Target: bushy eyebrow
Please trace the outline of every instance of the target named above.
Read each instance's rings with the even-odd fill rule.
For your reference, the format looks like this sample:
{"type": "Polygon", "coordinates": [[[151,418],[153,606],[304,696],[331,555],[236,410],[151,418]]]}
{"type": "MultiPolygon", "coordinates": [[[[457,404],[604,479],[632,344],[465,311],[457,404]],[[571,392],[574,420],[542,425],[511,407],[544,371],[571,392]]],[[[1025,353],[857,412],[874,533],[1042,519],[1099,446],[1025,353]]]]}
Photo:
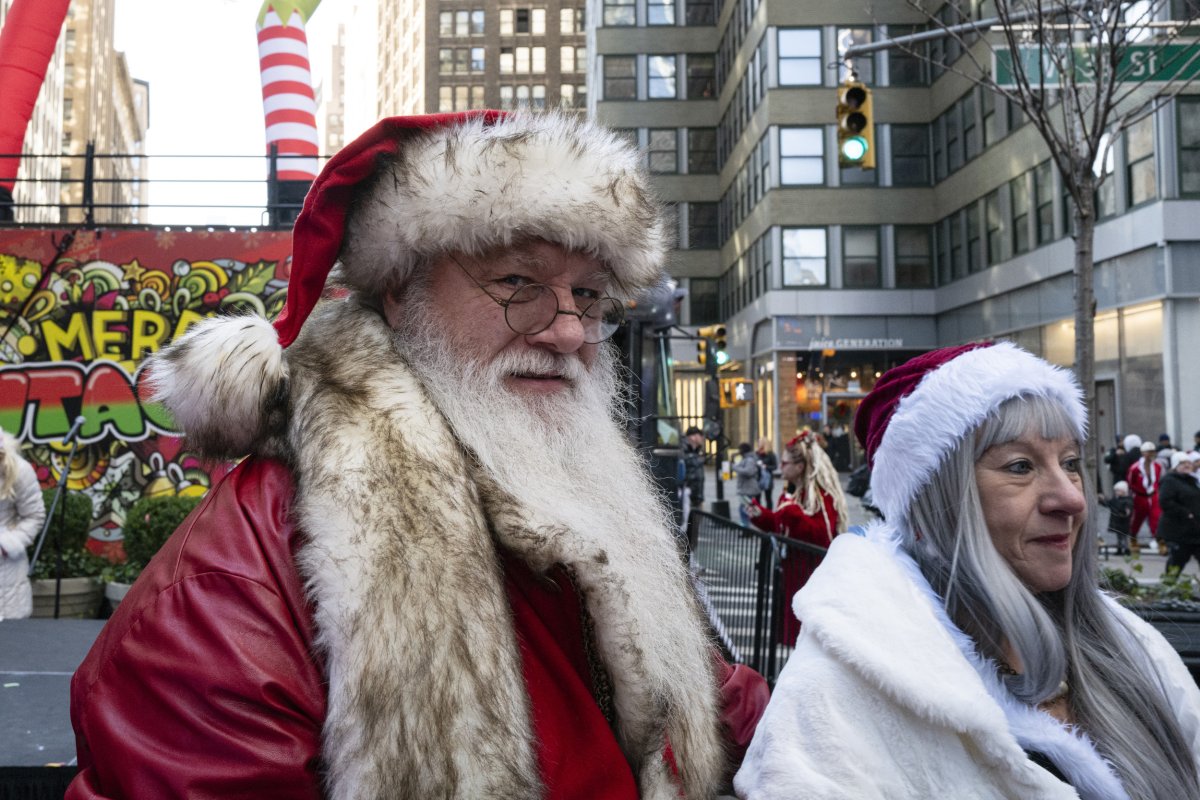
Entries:
{"type": "MultiPolygon", "coordinates": [[[[506,255],[504,258],[486,263],[485,268],[492,274],[501,273],[513,268],[529,270],[543,279],[552,274],[559,274],[559,270],[545,259],[532,253],[518,251],[506,255]]],[[[601,284],[606,290],[612,286],[612,271],[602,267],[581,277],[583,283],[594,283],[601,284]]]]}

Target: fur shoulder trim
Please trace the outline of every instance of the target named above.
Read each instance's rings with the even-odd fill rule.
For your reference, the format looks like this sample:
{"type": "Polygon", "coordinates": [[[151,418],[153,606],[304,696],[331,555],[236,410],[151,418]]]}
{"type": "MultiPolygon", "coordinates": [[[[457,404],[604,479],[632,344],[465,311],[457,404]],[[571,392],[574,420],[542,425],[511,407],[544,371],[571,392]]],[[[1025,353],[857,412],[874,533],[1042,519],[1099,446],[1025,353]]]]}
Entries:
{"type": "Polygon", "coordinates": [[[209,318],[192,326],[183,336],[149,358],[146,373],[153,400],[163,405],[193,448],[211,458],[236,459],[252,451],[271,455],[272,448],[255,446],[281,433],[286,418],[288,369],[272,323],[255,315],[209,318]]]}

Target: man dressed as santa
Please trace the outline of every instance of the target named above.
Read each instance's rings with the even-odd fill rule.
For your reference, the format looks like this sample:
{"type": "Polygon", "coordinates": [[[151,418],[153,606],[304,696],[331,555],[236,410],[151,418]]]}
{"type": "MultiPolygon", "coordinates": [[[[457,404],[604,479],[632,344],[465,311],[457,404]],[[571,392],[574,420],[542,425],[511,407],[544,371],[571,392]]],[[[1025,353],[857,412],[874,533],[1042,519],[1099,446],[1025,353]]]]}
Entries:
{"type": "Polygon", "coordinates": [[[712,650],[666,510],[623,431],[612,336],[630,295],[659,281],[669,234],[633,148],[605,130],[570,117],[484,113],[386,119],[332,158],[310,191],[293,233],[293,264],[286,310],[274,324],[255,317],[222,317],[201,323],[155,357],[149,369],[156,393],[196,449],[211,457],[246,458],[214,489],[142,574],[74,677],[71,702],[81,768],[67,798],[704,798],[713,797],[751,733],[767,697],[761,676],[723,663],[712,650]]]}

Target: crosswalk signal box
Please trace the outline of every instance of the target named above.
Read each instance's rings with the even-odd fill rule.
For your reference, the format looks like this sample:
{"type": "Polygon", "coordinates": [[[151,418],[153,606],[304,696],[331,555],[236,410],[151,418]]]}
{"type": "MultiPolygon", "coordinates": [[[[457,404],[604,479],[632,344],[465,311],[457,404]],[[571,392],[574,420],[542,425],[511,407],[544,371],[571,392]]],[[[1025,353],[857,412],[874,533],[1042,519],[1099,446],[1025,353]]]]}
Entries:
{"type": "Polygon", "coordinates": [[[734,408],[752,404],[754,397],[754,384],[752,380],[745,378],[723,378],[720,382],[720,408],[734,408]]]}

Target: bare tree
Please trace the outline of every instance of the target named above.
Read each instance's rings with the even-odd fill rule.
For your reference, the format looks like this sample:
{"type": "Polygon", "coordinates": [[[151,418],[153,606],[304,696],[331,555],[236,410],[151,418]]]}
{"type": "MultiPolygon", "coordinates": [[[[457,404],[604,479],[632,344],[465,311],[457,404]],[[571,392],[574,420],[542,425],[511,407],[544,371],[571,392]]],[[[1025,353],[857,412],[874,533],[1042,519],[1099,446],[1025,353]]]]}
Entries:
{"type": "MultiPolygon", "coordinates": [[[[1096,193],[1108,175],[1105,170],[1117,135],[1174,98],[1189,82],[1200,48],[1177,46],[1188,21],[1193,18],[1200,0],[1037,0],[905,0],[929,21],[932,37],[954,46],[937,48],[944,54],[953,50],[962,54],[953,61],[929,54],[920,43],[897,44],[898,49],[957,74],[1019,107],[1044,140],[1071,198],[1075,250],[1075,372],[1084,390],[1090,429],[1095,431],[1094,266],[1093,238],[1097,219],[1096,193]],[[998,55],[1012,77],[1001,85],[992,71],[993,56],[998,55]],[[1187,12],[1184,20],[1169,20],[1172,10],[1187,12]]],[[[1091,468],[1097,463],[1094,448],[1086,455],[1091,468]]]]}

